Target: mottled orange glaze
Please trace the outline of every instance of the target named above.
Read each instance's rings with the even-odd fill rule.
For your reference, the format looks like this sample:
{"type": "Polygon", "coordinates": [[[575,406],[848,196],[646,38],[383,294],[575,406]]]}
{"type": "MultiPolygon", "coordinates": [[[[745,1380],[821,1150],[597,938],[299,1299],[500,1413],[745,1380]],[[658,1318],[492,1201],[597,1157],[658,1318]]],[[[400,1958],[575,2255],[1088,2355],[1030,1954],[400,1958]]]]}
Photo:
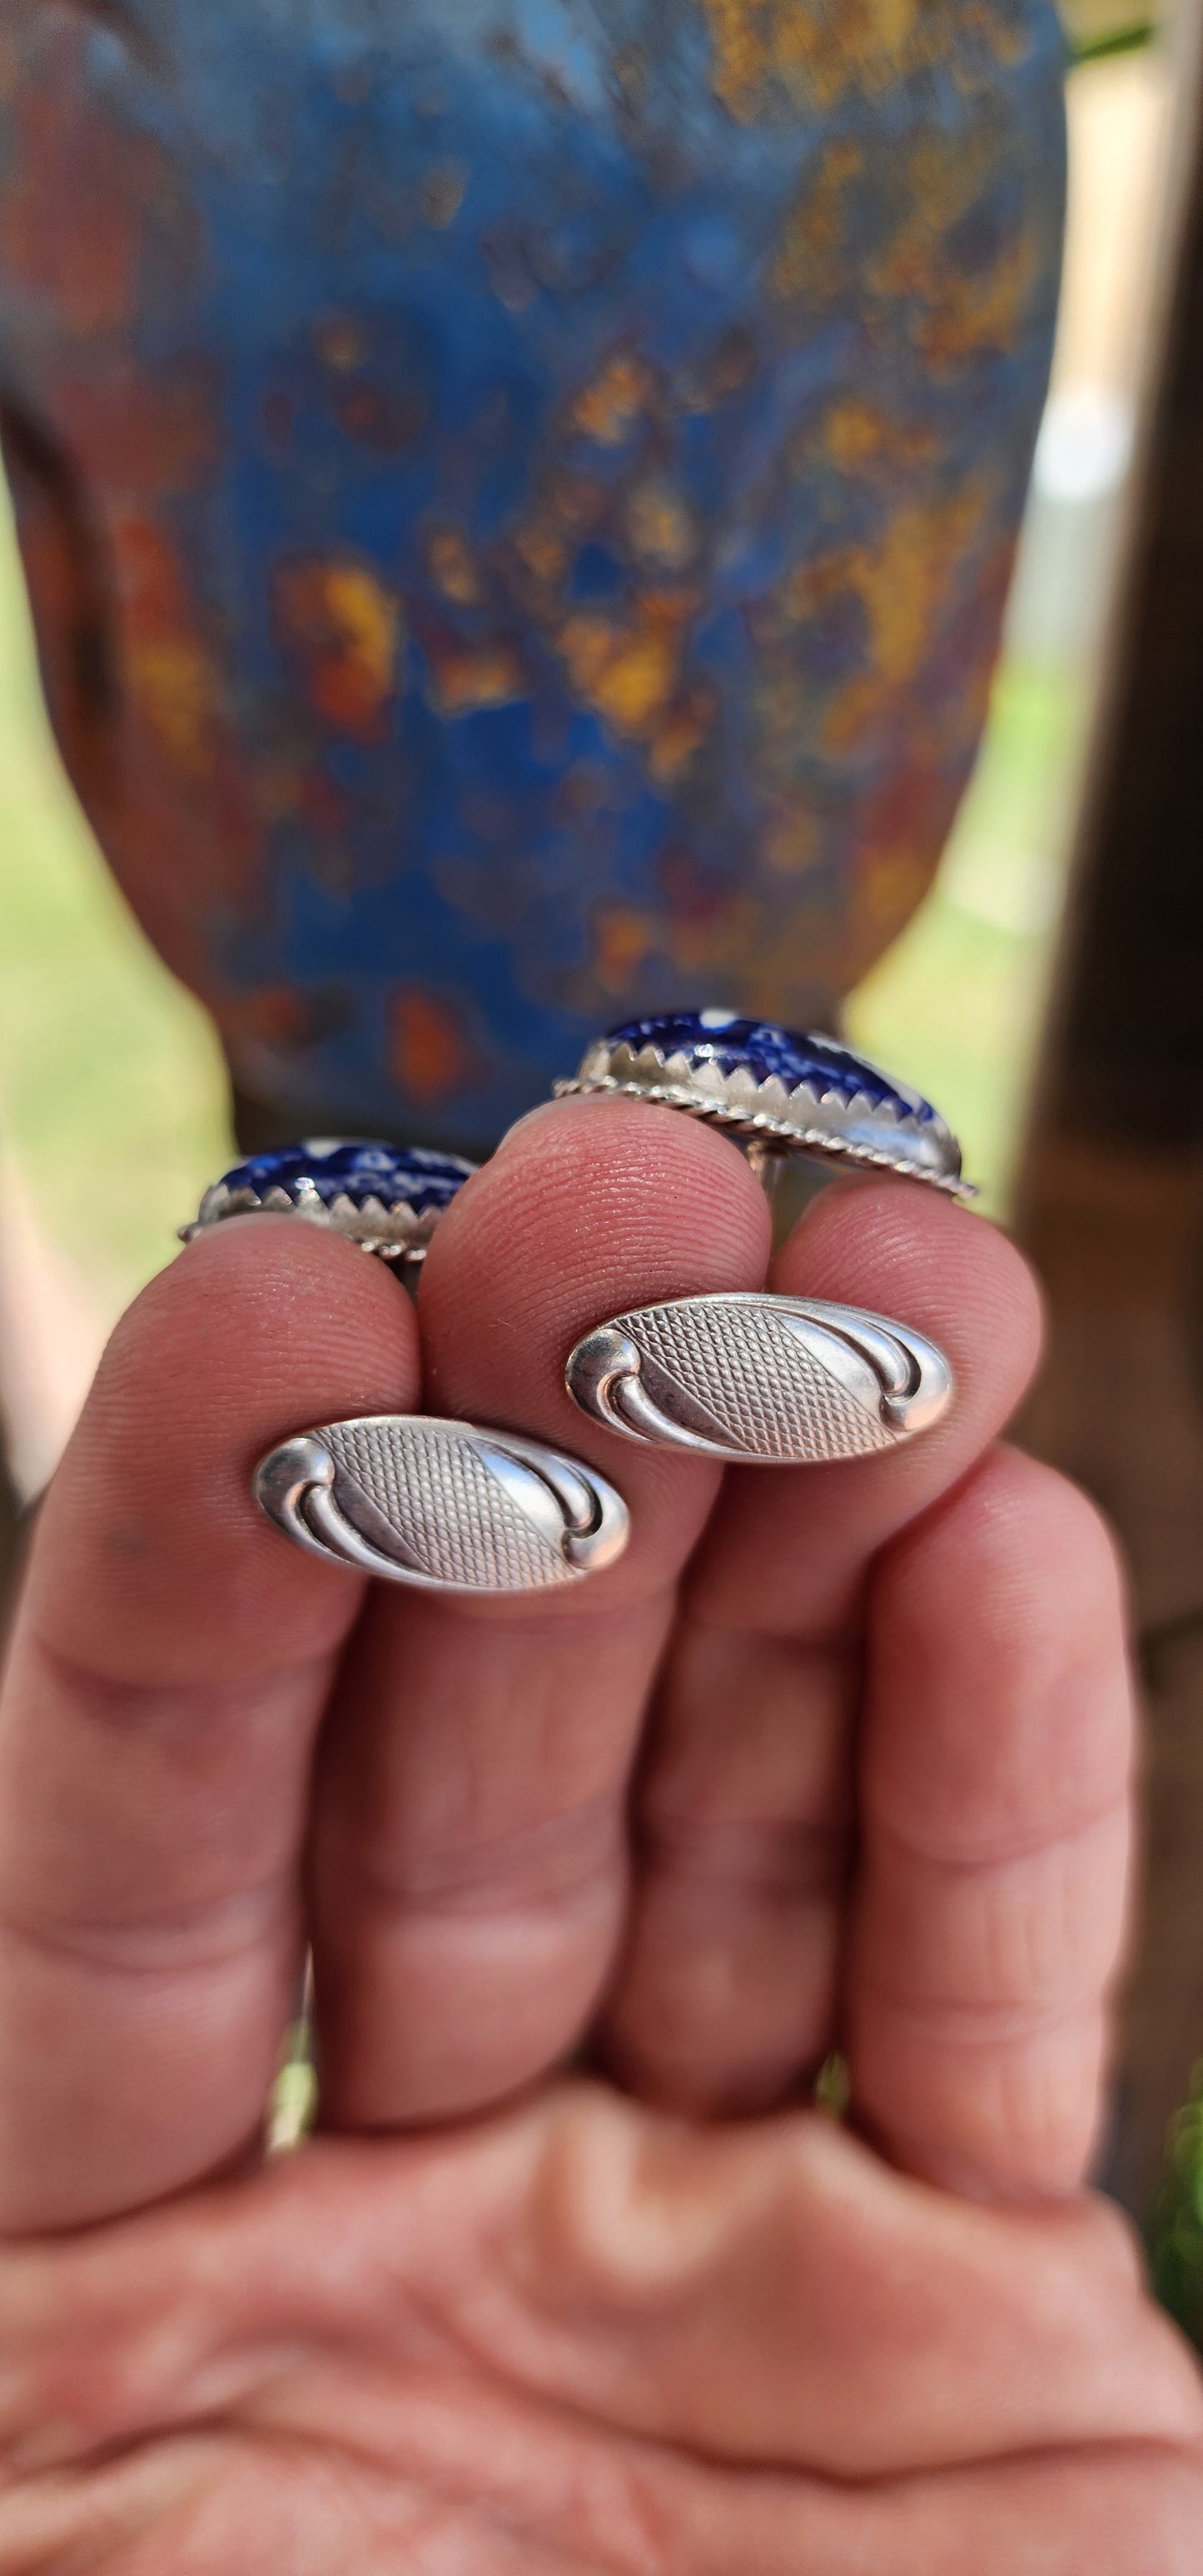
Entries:
{"type": "Polygon", "coordinates": [[[427,620],[423,622],[419,637],[429,666],[431,701],[441,713],[450,715],[510,703],[525,696],[526,682],[522,661],[512,646],[502,638],[465,641],[427,620]]]}
{"type": "Polygon", "coordinates": [[[631,907],[611,906],[598,909],[593,918],[593,961],[600,981],[606,990],[617,995],[628,989],[630,979],[647,957],[655,952],[663,938],[663,922],[656,913],[631,907]]]}
{"type": "Polygon", "coordinates": [[[161,528],[152,520],[129,511],[116,522],[112,534],[117,590],[125,612],[123,624],[126,646],[124,680],[134,704],[167,762],[185,781],[212,778],[218,764],[222,684],[220,671],[200,640],[179,561],[161,528]]]}
{"type": "Polygon", "coordinates": [[[480,604],[485,594],[481,574],[471,551],[461,531],[449,526],[431,530],[427,538],[425,552],[427,567],[435,586],[444,598],[457,605],[475,606],[480,604]]]}
{"type": "Polygon", "coordinates": [[[619,446],[647,406],[653,387],[652,375],[643,360],[628,351],[616,354],[592,382],[582,389],[571,406],[570,423],[579,433],[603,446],[619,446]]]}
{"type": "Polygon", "coordinates": [[[648,593],[637,601],[635,618],[625,627],[601,615],[581,613],[564,621],[557,642],[576,698],[596,710],[621,734],[636,740],[648,740],[674,696],[680,674],[686,629],[698,603],[690,594],[648,593]]]}
{"type": "Polygon", "coordinates": [[[684,774],[707,739],[717,716],[719,704],[717,692],[708,685],[694,685],[681,691],[667,706],[649,740],[646,758],[647,771],[653,782],[661,786],[671,786],[684,774]]]}
{"type": "Polygon", "coordinates": [[[768,272],[771,291],[784,302],[804,297],[821,307],[836,298],[846,281],[847,196],[852,184],[864,171],[864,154],[859,144],[841,139],[825,145],[814,176],[808,178],[784,225],[780,246],[768,272]]]}
{"type": "Polygon", "coordinates": [[[407,1094],[424,1107],[434,1108],[478,1077],[478,1054],[465,1030],[461,1013],[450,1003],[418,986],[406,986],[395,991],[388,1006],[391,1035],[390,1056],[396,1079],[407,1094]]]}
{"type": "Polygon", "coordinates": [[[275,609],[284,648],[301,666],[304,694],[314,713],[337,734],[370,744],[387,734],[404,635],[401,604],[368,567],[350,557],[335,555],[296,560],[277,566],[274,584],[275,609]]]}
{"type": "Polygon", "coordinates": [[[906,74],[925,40],[932,41],[940,14],[939,0],[844,0],[837,12],[819,0],[702,0],[715,51],[714,86],[718,95],[741,122],[751,122],[764,109],[766,89],[777,83],[797,102],[829,107],[851,86],[880,87],[906,74]]]}

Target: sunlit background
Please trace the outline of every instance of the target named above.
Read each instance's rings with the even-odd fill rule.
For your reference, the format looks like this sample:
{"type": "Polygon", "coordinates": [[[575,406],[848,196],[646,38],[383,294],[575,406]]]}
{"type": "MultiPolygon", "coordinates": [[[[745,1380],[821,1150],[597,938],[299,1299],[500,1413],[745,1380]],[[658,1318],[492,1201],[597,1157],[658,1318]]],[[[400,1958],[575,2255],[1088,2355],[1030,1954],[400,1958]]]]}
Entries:
{"type": "MultiPolygon", "coordinates": [[[[903,939],[852,1000],[847,1020],[857,1043],[937,1098],[963,1138],[968,1165],[996,1213],[1007,1210],[1063,901],[1092,714],[1102,670],[1143,376],[1174,101],[1173,50],[1115,0],[1078,0],[1071,31],[1086,55],[1070,79],[1071,208],[1059,350],[987,738],[936,888],[903,939]]],[[[154,958],[113,889],[57,763],[41,707],[27,613],[9,518],[0,512],[0,1180],[6,1219],[0,1241],[0,1390],[18,1485],[34,1493],[53,1465],[116,1314],[174,1250],[174,1229],[229,1157],[228,1106],[221,1060],[205,1017],[154,958]]]]}

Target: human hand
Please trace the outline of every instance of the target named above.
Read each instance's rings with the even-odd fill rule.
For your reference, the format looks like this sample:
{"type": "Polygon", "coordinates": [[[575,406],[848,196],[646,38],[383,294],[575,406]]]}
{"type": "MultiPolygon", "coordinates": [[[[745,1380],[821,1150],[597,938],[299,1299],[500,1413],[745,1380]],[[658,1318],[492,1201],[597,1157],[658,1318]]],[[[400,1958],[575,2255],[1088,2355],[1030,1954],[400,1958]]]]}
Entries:
{"type": "Polygon", "coordinates": [[[985,1227],[901,1184],[829,1193],[778,1260],[774,1285],[900,1314],[950,1351],[959,1393],[947,1423],[910,1449],[837,1469],[733,1472],[619,1445],[569,1407],[561,1363],[587,1325],[653,1298],[761,1283],[767,1212],[743,1161],[721,1137],[636,1104],[576,1102],[525,1123],[445,1220],[414,1312],[375,1264],[296,1223],[234,1222],[191,1250],[126,1319],[43,1517],[11,1659],[0,1736],[0,2272],[0,2576],[103,2567],[122,2576],[560,2571],[1017,2576],[1177,2576],[1196,2563],[1203,2419],[1193,2364],[1145,2300],[1118,2220],[1079,2192],[1097,2109],[1104,2004],[1121,1918],[1129,1719],[1115,1569],[1089,1508],[1034,1464],[990,1447],[1034,1360],[1035,1299],[1015,1253],[985,1227]],[[636,1535],[624,1563],[564,1598],[473,1606],[380,1591],[291,1552],[253,1513],[249,1470],[271,1440],[317,1419],[424,1406],[547,1436],[606,1468],[631,1501],[636,1535]],[[328,2138],[266,2172],[249,2172],[304,1926],[315,1949],[328,2138]],[[837,2036],[850,2054],[859,2139],[791,2103],[837,2036]],[[566,2083],[556,2070],[587,2048],[617,2083],[566,2083]]]}

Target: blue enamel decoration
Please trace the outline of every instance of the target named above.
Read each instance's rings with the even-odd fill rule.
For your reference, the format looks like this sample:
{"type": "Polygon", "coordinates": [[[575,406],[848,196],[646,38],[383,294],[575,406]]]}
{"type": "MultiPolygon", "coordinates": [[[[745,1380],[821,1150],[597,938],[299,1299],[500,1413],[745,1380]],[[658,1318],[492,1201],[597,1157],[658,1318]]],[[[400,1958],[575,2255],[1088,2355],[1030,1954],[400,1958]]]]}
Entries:
{"type": "Polygon", "coordinates": [[[616,1025],[590,1047],[574,1081],[556,1084],[556,1093],[620,1092],[687,1111],[724,1127],[770,1154],[794,1152],[902,1173],[960,1196],[974,1195],[961,1176],[961,1153],[956,1139],[931,1102],[837,1040],[716,1009],[648,1015],[616,1025]]]}
{"type": "Polygon", "coordinates": [[[916,1092],[903,1086],[836,1040],[715,1011],[661,1015],[628,1022],[607,1033],[610,1045],[622,1041],[637,1049],[650,1045],[667,1054],[688,1053],[695,1064],[712,1062],[726,1075],[745,1067],[761,1083],[775,1076],[791,1090],[806,1082],[849,1103],[861,1092],[877,1106],[890,1106],[898,1117],[915,1116],[926,1123],[938,1120],[936,1109],[916,1092]]]}
{"type": "Polygon", "coordinates": [[[222,1185],[231,1192],[250,1190],[265,1198],[272,1189],[283,1189],[296,1205],[312,1191],[329,1207],[345,1194],[360,1209],[373,1197],[389,1207],[402,1200],[420,1214],[433,1207],[442,1213],[475,1167],[460,1158],[421,1148],[398,1148],[384,1142],[327,1144],[313,1141],[263,1154],[228,1172],[222,1185]]]}
{"type": "Polygon", "coordinates": [[[206,1193],[197,1222],[181,1231],[186,1242],[232,1216],[250,1213],[297,1213],[342,1234],[386,1260],[422,1260],[436,1224],[476,1167],[458,1156],[416,1147],[400,1148],[384,1141],[309,1140],[255,1156],[233,1168],[206,1193]]]}

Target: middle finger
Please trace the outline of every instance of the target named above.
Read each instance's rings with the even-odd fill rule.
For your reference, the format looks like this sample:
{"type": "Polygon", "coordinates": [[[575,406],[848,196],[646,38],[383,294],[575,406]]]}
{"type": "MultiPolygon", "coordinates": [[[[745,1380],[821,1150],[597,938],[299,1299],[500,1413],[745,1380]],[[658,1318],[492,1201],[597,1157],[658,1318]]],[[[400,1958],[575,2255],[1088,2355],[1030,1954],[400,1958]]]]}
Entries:
{"type": "Polygon", "coordinates": [[[611,1971],[626,1903],[626,1792],[648,1700],[674,1616],[677,1581],[713,1506],[721,1471],[708,1460],[623,1446],[576,1410],[564,1390],[564,1357],[598,1319],[654,1299],[761,1285],[770,1255],[768,1207],[742,1156],[708,1130],[639,1104],[607,1099],[569,1101],[525,1120],[447,1214],[426,1266],[420,1305],[429,1411],[531,1433],[596,1464],[618,1484],[632,1512],[632,1544],[620,1565],[549,1599],[470,1604],[379,1590],[368,1609],[325,1732],[312,1863],[312,1913],[325,2117],[336,2125],[373,2127],[448,2118],[486,2106],[543,2072],[577,2044],[611,1971]]]}

